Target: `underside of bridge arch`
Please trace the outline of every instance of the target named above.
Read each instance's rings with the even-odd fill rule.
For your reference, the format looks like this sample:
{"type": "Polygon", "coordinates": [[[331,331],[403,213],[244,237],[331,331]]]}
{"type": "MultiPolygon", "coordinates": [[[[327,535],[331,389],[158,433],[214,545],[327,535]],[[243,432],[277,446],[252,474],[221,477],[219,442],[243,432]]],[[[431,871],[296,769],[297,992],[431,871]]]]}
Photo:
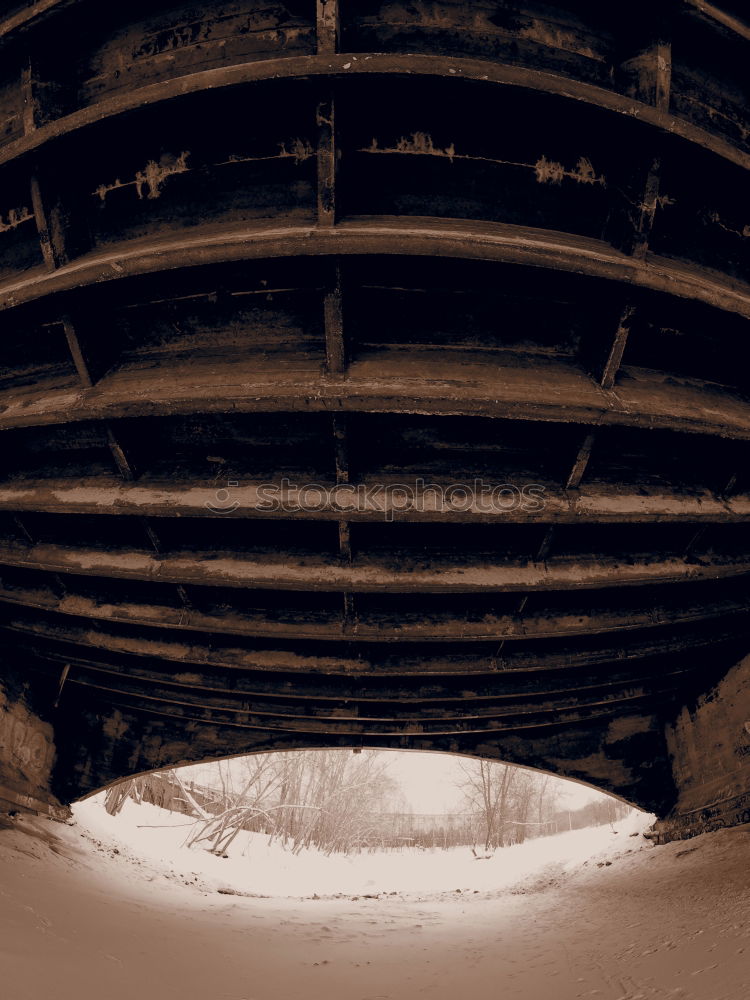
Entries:
{"type": "Polygon", "coordinates": [[[0,630],[0,800],[12,808],[55,809],[120,777],[161,766],[266,749],[359,745],[451,751],[518,762],[590,782],[659,814],[664,838],[750,818],[750,536],[748,322],[750,315],[747,64],[750,29],[739,3],[656,0],[620,5],[578,0],[424,0],[281,0],[114,2],[51,0],[0,4],[0,630]]]}

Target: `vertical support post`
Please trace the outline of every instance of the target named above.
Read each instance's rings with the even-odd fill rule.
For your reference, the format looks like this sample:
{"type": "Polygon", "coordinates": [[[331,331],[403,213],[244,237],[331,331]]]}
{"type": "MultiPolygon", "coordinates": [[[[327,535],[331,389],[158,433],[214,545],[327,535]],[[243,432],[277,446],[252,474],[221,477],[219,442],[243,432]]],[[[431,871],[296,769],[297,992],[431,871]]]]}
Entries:
{"type": "Polygon", "coordinates": [[[334,268],[334,277],[330,288],[325,294],[323,305],[327,371],[331,374],[340,374],[344,372],[346,367],[346,356],[343,323],[341,265],[337,261],[334,268]]]}
{"type": "Polygon", "coordinates": [[[641,38],[630,39],[637,53],[621,62],[620,69],[630,83],[629,89],[634,97],[641,101],[651,104],[663,113],[669,113],[670,104],[672,68],[672,11],[667,9],[667,4],[661,5],[657,4],[651,5],[657,9],[649,24],[648,17],[644,11],[644,25],[637,24],[636,33],[641,38]]]}
{"type": "Polygon", "coordinates": [[[333,93],[329,94],[319,102],[316,109],[317,143],[317,216],[318,226],[333,226],[336,222],[336,192],[337,156],[335,129],[335,104],[333,93]]]}
{"type": "Polygon", "coordinates": [[[565,490],[577,489],[579,486],[588,465],[594,444],[595,440],[595,436],[594,432],[589,432],[585,437],[580,447],[565,486],[565,490]]]}
{"type": "Polygon", "coordinates": [[[60,267],[67,262],[67,257],[64,232],[60,223],[59,212],[49,209],[42,192],[38,170],[35,170],[30,179],[30,193],[34,217],[39,238],[42,256],[45,265],[50,271],[60,267]]]}
{"type": "Polygon", "coordinates": [[[660,29],[653,50],[653,57],[655,65],[654,103],[658,110],[668,113],[670,108],[672,67],[672,48],[671,41],[668,37],[667,27],[663,22],[659,25],[660,29]]]}
{"type": "MultiPolygon", "coordinates": [[[[317,151],[317,166],[318,184],[317,207],[319,225],[334,225],[336,220],[336,204],[335,189],[337,158],[335,135],[335,110],[333,93],[329,92],[318,104],[316,111],[316,122],[318,130],[317,151]]],[[[339,23],[339,13],[338,0],[317,0],[316,15],[317,43],[317,51],[319,55],[334,55],[338,49],[339,23]]]]}
{"type": "Polygon", "coordinates": [[[630,331],[633,318],[636,312],[635,304],[627,303],[622,311],[616,332],[607,357],[604,363],[599,381],[602,388],[609,389],[613,387],[617,373],[620,367],[630,331]]]}
{"type": "Polygon", "coordinates": [[[72,358],[80,381],[87,388],[93,386],[93,380],[90,367],[84,354],[76,328],[69,315],[66,314],[62,320],[64,331],[70,354],[72,358]]]}
{"type": "Polygon", "coordinates": [[[317,54],[322,55],[333,55],[338,51],[339,33],[340,28],[339,19],[339,7],[338,0],[317,0],[316,15],[317,43],[317,54]]]}
{"type": "Polygon", "coordinates": [[[623,251],[638,259],[643,259],[648,251],[648,245],[655,218],[656,211],[659,203],[661,160],[661,156],[655,156],[649,165],[647,170],[641,198],[633,218],[632,230],[628,235],[623,251]]]}
{"type": "Polygon", "coordinates": [[[109,446],[116,465],[121,476],[125,481],[133,481],[135,477],[134,469],[124,450],[119,443],[111,427],[107,423],[106,432],[109,446]]]}
{"type": "Polygon", "coordinates": [[[336,480],[338,485],[348,483],[350,474],[349,469],[348,434],[348,423],[346,414],[333,414],[334,457],[335,457],[336,480]]]}
{"type": "Polygon", "coordinates": [[[21,83],[22,99],[23,103],[22,118],[23,131],[26,136],[37,128],[39,105],[35,92],[35,79],[30,61],[24,68],[22,72],[21,83]]]}
{"type": "MultiPolygon", "coordinates": [[[[348,426],[346,414],[333,414],[333,429],[334,453],[337,485],[349,483],[350,478],[348,438],[348,426]]],[[[342,519],[338,524],[339,557],[344,561],[351,564],[353,555],[352,550],[350,522],[342,519]]],[[[354,618],[354,594],[345,591],[342,596],[343,600],[342,609],[342,629],[347,632],[354,618]]]]}

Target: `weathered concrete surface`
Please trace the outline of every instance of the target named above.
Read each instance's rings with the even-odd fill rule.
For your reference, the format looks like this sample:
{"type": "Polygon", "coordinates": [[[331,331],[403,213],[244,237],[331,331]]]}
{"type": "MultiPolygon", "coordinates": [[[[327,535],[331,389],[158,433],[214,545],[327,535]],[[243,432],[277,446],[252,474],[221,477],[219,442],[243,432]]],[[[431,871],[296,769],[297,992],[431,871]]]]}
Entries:
{"type": "Polygon", "coordinates": [[[8,684],[6,677],[0,672],[0,766],[0,811],[11,812],[16,810],[48,814],[59,819],[64,818],[68,811],[51,792],[51,778],[56,756],[53,727],[33,712],[26,703],[26,693],[20,685],[8,684]]]}
{"type": "Polygon", "coordinates": [[[683,708],[675,722],[667,727],[666,738],[672,765],[673,781],[678,793],[678,800],[670,814],[656,825],[658,839],[665,840],[693,836],[705,831],[750,822],[750,656],[732,669],[718,685],[694,703],[683,708]]]}
{"type": "Polygon", "coordinates": [[[750,656],[737,663],[711,691],[693,698],[669,722],[657,713],[623,713],[613,719],[572,726],[539,728],[528,733],[413,736],[368,736],[358,740],[350,735],[258,732],[193,720],[156,719],[122,709],[91,705],[57,713],[52,707],[53,691],[45,684],[33,690],[18,681],[11,670],[4,668],[0,690],[0,810],[42,812],[64,820],[67,803],[139,772],[253,752],[358,745],[447,752],[508,761],[541,769],[600,788],[660,816],[653,836],[660,843],[750,821],[750,656]],[[30,707],[56,720],[56,728],[30,707]]]}
{"type": "Polygon", "coordinates": [[[750,649],[750,387],[745,360],[749,306],[747,25],[728,0],[595,4],[578,0],[375,3],[150,0],[149,4],[19,1],[0,17],[0,609],[2,709],[0,780],[8,806],[53,807],[139,771],[256,750],[358,745],[450,751],[519,762],[589,782],[659,814],[662,838],[745,817],[747,688],[740,662],[750,649]],[[336,490],[434,480],[450,491],[434,510],[405,510],[401,501],[265,507],[265,483],[323,484],[336,490]],[[545,505],[484,508],[485,487],[545,489],[545,505]]]}

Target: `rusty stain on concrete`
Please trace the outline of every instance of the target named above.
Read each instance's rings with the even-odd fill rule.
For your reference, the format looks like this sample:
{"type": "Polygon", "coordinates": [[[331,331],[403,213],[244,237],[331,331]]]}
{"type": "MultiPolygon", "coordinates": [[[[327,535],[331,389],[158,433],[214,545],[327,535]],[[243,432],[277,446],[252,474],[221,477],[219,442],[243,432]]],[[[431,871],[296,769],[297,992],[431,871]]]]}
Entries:
{"type": "Polygon", "coordinates": [[[394,145],[381,147],[375,136],[368,147],[360,147],[359,152],[371,154],[399,154],[447,158],[452,163],[457,160],[492,163],[503,166],[521,167],[533,170],[538,182],[558,185],[568,178],[580,184],[606,186],[606,177],[597,174],[590,160],[581,155],[574,168],[568,169],[560,162],[548,159],[544,154],[533,163],[462,153],[458,153],[453,142],[444,147],[437,145],[430,134],[417,131],[408,136],[402,136],[394,145]]]}
{"type": "Polygon", "coordinates": [[[7,214],[7,218],[0,213],[0,234],[14,230],[24,223],[33,219],[33,215],[27,207],[9,209],[7,214]]]}
{"type": "Polygon", "coordinates": [[[152,160],[148,161],[144,168],[136,173],[133,180],[124,182],[118,178],[113,183],[99,185],[92,194],[97,195],[103,203],[110,191],[134,185],[138,199],[155,199],[160,196],[163,187],[169,177],[190,171],[186,161],[190,155],[190,151],[183,151],[177,156],[168,153],[161,156],[159,162],[152,160]]]}

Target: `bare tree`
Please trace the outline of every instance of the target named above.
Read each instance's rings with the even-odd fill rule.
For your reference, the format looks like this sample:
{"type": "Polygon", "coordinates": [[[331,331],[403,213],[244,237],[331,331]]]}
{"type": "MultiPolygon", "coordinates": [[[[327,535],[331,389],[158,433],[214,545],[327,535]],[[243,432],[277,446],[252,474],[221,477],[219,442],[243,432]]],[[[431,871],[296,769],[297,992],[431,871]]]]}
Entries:
{"type": "Polygon", "coordinates": [[[516,769],[510,765],[481,760],[472,760],[461,763],[462,778],[461,785],[468,806],[476,815],[484,834],[484,851],[489,851],[503,845],[503,838],[508,819],[507,815],[510,795],[516,775],[516,769]]]}
{"type": "Polygon", "coordinates": [[[463,776],[460,785],[468,808],[475,816],[475,841],[480,831],[484,839],[485,853],[513,843],[522,843],[529,834],[536,836],[547,832],[554,818],[557,791],[552,776],[534,772],[505,763],[482,760],[469,760],[460,765],[463,776]]]}

